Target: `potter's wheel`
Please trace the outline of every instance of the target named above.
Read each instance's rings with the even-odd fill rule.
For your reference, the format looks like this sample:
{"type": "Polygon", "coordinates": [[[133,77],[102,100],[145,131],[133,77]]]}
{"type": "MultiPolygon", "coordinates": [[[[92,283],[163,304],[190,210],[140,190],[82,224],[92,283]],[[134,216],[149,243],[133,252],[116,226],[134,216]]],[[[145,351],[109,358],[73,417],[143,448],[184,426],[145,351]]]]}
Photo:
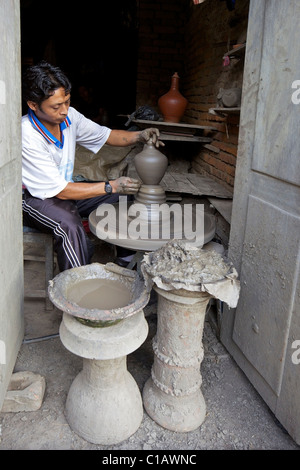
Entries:
{"type": "MultiPolygon", "coordinates": [[[[212,240],[215,234],[215,216],[206,212],[201,208],[202,216],[199,213],[199,205],[194,204],[190,204],[191,208],[189,217],[184,210],[184,204],[179,212],[181,220],[178,219],[178,212],[174,221],[174,214],[170,209],[166,222],[162,219],[162,215],[157,213],[152,206],[148,206],[148,210],[144,213],[137,215],[135,206],[136,202],[128,203],[128,210],[124,210],[121,204],[112,204],[114,210],[107,213],[105,218],[106,224],[103,223],[104,219],[103,210],[97,215],[98,208],[92,212],[89,217],[89,226],[92,233],[99,238],[115,245],[137,251],[153,251],[158,249],[172,239],[183,240],[192,243],[196,241],[192,239],[191,232],[196,230],[197,238],[197,246],[201,247],[212,240]],[[204,227],[199,224],[199,220],[204,221],[204,227]],[[137,225],[140,232],[137,236],[137,225]],[[154,231],[155,236],[150,235],[154,231]],[[191,227],[189,232],[187,227],[191,227]]],[[[166,204],[170,207],[172,204],[166,204]]]]}

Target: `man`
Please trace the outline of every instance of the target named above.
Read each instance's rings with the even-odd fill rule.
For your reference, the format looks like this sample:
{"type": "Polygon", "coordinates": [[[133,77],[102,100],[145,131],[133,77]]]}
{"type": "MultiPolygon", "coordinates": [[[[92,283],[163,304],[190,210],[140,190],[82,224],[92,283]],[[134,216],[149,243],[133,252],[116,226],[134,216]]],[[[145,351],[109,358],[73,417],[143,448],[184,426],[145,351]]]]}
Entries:
{"type": "Polygon", "coordinates": [[[146,142],[151,138],[157,147],[163,144],[158,140],[159,130],[151,128],[135,132],[111,129],[91,121],[70,106],[71,83],[60,69],[44,62],[27,69],[23,83],[23,97],[28,106],[28,114],[22,118],[22,168],[23,196],[23,224],[53,235],[60,271],[90,263],[93,252],[93,246],[84,229],[81,217],[86,217],[102,203],[116,203],[120,194],[134,195],[138,190],[140,185],[139,181],[128,177],[120,177],[115,180],[104,182],[72,182],[76,143],[80,144],[96,154],[104,144],[115,146],[129,146],[139,142],[146,142]]]}

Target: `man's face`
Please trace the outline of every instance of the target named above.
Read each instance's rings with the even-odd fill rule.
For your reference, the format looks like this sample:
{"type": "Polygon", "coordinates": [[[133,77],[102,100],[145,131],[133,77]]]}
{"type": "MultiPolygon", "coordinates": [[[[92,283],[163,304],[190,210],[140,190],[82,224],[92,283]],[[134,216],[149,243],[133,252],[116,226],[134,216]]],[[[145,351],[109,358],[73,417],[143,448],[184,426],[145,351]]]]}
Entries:
{"type": "Polygon", "coordinates": [[[55,90],[54,94],[47,99],[42,102],[40,106],[30,100],[27,105],[34,111],[37,117],[41,122],[45,124],[56,125],[62,123],[65,119],[67,115],[70,104],[70,94],[66,94],[64,88],[59,88],[55,90]]]}

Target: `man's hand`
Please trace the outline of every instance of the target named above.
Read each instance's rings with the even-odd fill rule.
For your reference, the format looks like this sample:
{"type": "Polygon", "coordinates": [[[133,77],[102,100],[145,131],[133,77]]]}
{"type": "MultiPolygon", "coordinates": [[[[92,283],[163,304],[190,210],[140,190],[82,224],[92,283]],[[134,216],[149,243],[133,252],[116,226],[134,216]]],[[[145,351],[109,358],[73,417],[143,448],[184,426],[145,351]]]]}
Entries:
{"type": "Polygon", "coordinates": [[[136,144],[138,142],[146,143],[150,141],[157,147],[166,145],[158,139],[160,134],[158,128],[148,128],[141,131],[131,131],[119,130],[115,129],[111,130],[110,134],[106,142],[106,144],[114,146],[121,146],[123,147],[136,144]]]}
{"type": "Polygon", "coordinates": [[[128,195],[137,193],[139,189],[141,184],[139,180],[124,176],[110,182],[111,185],[113,189],[113,193],[125,194],[129,194],[128,195]]]}
{"type": "Polygon", "coordinates": [[[149,128],[145,129],[139,133],[138,141],[146,143],[151,139],[152,143],[156,146],[155,147],[159,148],[159,146],[164,146],[165,144],[159,140],[159,136],[160,134],[158,129],[156,128],[149,128]]]}

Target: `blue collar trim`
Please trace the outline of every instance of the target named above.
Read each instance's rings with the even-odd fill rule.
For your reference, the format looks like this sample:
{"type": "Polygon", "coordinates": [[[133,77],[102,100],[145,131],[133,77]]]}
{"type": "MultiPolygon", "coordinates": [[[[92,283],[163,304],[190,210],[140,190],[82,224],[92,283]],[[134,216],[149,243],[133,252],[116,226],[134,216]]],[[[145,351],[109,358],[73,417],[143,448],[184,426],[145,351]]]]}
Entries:
{"type": "Polygon", "coordinates": [[[29,119],[33,126],[49,143],[54,144],[60,149],[62,149],[64,144],[64,139],[63,130],[65,129],[71,125],[71,121],[67,115],[66,119],[60,124],[60,129],[62,133],[62,142],[61,142],[52,135],[46,128],[38,119],[33,111],[29,108],[28,111],[28,115],[29,119]]]}

